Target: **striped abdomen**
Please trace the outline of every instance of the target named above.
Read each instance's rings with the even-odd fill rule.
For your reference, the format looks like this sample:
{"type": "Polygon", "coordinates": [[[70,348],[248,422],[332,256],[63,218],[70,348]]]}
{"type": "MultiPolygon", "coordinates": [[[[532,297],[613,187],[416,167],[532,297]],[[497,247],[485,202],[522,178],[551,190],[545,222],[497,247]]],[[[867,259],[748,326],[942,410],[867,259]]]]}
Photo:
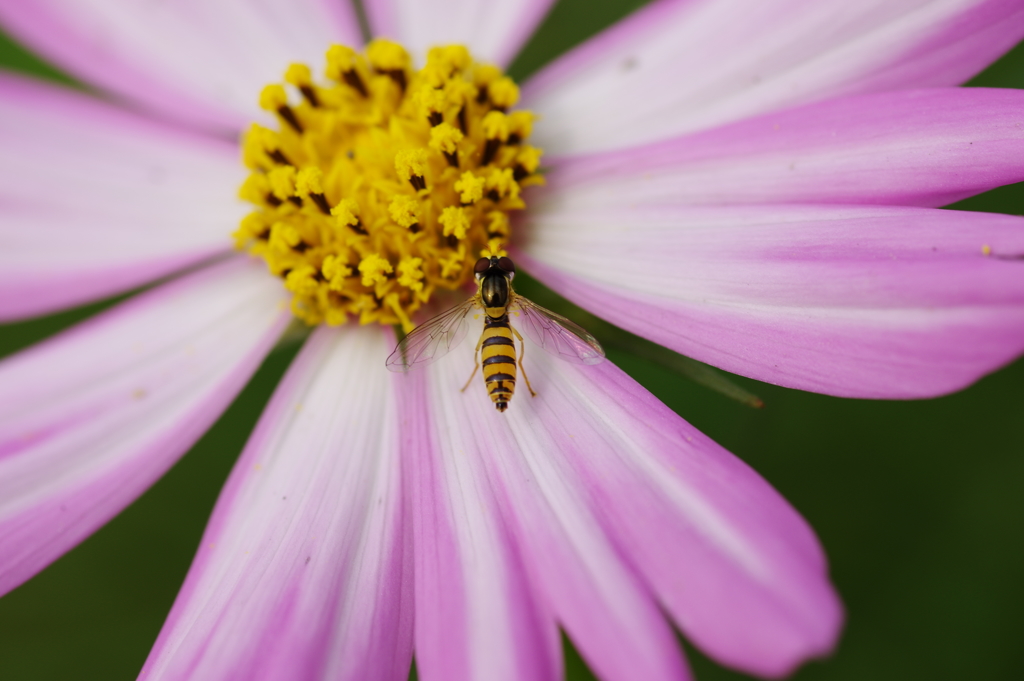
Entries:
{"type": "Polygon", "coordinates": [[[516,377],[515,350],[512,331],[509,326],[507,314],[499,308],[502,314],[498,317],[491,317],[489,308],[486,313],[481,348],[481,356],[484,380],[489,394],[497,409],[503,412],[506,408],[514,393],[516,377]]]}

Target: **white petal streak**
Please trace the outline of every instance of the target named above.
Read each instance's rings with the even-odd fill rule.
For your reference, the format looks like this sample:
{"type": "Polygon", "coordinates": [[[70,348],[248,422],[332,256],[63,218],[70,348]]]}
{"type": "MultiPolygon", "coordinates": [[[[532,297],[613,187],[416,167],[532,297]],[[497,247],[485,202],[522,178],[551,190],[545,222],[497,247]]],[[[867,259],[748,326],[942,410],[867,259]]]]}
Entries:
{"type": "Polygon", "coordinates": [[[509,64],[551,7],[553,0],[492,0],[485,2],[474,0],[366,0],[365,5],[374,35],[399,40],[421,60],[430,47],[455,43],[467,45],[476,59],[496,63],[504,67],[509,64]]]}
{"type": "Polygon", "coordinates": [[[82,93],[10,75],[0,75],[0,198],[0,319],[14,319],[96,299],[154,280],[174,270],[230,248],[230,234],[246,210],[235,195],[245,173],[238,159],[237,145],[207,136],[188,133],[125,111],[82,93]]]}
{"type": "MultiPolygon", "coordinates": [[[[548,398],[552,389],[544,378],[555,372],[554,361],[532,344],[528,364],[535,382],[545,387],[541,397],[532,399],[520,375],[517,392],[507,412],[497,412],[484,387],[479,371],[465,393],[458,391],[473,363],[473,345],[468,343],[431,367],[431,404],[436,406],[435,417],[446,436],[441,443],[443,457],[468,462],[479,469],[477,475],[497,495],[501,515],[511,528],[530,580],[596,673],[607,681],[638,679],[665,680],[689,678],[675,637],[646,586],[621,558],[590,509],[585,488],[558,453],[561,446],[550,426],[564,417],[576,418],[575,410],[554,411],[548,398]]],[[[580,438],[590,434],[601,414],[591,412],[577,422],[580,438]]]]}
{"type": "Polygon", "coordinates": [[[523,103],[544,117],[535,134],[536,143],[552,155],[620,148],[717,125],[764,112],[830,97],[900,89],[957,85],[975,74],[1024,37],[1024,7],[1016,0],[869,0],[853,3],[842,0],[667,0],[655,3],[553,63],[524,87],[523,103]]]}
{"type": "Polygon", "coordinates": [[[460,434],[473,424],[451,422],[443,391],[458,392],[458,386],[434,383],[430,370],[396,375],[402,407],[403,439],[403,461],[408,474],[407,491],[414,525],[416,601],[416,659],[419,676],[424,681],[473,681],[480,679],[499,681],[554,681],[561,678],[559,634],[552,615],[529,580],[511,530],[502,514],[500,491],[493,488],[476,449],[467,447],[460,434]]]}
{"type": "Polygon", "coordinates": [[[267,276],[260,266],[237,258],[192,274],[137,297],[54,338],[0,362],[0,547],[0,593],[6,592],[32,576],[115,515],[160,477],[218,417],[248,380],[290,319],[279,284],[267,276]]]}
{"type": "MultiPolygon", "coordinates": [[[[506,413],[496,413],[479,378],[464,394],[454,394],[447,400],[465,414],[462,435],[451,427],[467,456],[487,461],[493,485],[502,485],[508,496],[503,507],[513,516],[519,542],[557,616],[602,679],[678,678],[684,675],[676,645],[652,599],[667,609],[689,638],[719,661],[760,675],[777,676],[832,647],[842,616],[826,573],[822,552],[809,527],[761,477],[686,423],[609,362],[580,367],[548,356],[528,341],[524,364],[538,396],[531,397],[522,379],[506,413]]],[[[438,389],[452,390],[460,372],[450,366],[438,389]]]]}
{"type": "Polygon", "coordinates": [[[411,558],[404,525],[398,452],[397,409],[384,359],[390,345],[378,328],[321,329],[313,334],[277,390],[224,490],[185,584],[142,674],[146,679],[360,680],[405,681],[412,658],[411,558]]]}
{"type": "Polygon", "coordinates": [[[269,82],[279,81],[290,62],[303,61],[314,67],[321,65],[326,48],[333,42],[361,45],[357,20],[348,2],[329,0],[218,0],[180,0],[173,2],[134,2],[126,0],[0,0],[0,20],[10,33],[71,74],[147,108],[156,115],[190,124],[234,132],[244,127],[258,110],[257,103],[260,89],[269,82]]]}

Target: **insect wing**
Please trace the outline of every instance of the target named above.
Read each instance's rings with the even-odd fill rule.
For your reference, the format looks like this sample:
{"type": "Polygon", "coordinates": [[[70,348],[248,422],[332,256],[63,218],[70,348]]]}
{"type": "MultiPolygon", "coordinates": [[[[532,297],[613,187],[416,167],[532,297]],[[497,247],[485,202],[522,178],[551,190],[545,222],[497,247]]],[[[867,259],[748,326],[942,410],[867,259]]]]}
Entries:
{"type": "Polygon", "coordinates": [[[605,357],[603,349],[597,340],[587,331],[570,320],[546,309],[521,296],[517,296],[511,309],[520,313],[516,325],[534,342],[550,354],[573,363],[590,365],[600,363],[605,357]]]}
{"type": "Polygon", "coordinates": [[[403,372],[425,366],[442,357],[464,340],[467,330],[466,316],[474,306],[474,299],[469,300],[438,315],[419,326],[403,339],[386,361],[387,368],[392,371],[403,372]]]}

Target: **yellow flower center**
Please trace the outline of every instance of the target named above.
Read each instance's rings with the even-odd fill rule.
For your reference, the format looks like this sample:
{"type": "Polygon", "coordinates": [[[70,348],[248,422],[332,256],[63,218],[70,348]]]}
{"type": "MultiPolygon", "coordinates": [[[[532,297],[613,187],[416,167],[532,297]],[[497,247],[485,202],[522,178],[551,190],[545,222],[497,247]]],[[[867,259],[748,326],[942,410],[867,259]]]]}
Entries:
{"type": "Polygon", "coordinates": [[[293,63],[283,80],[299,94],[291,98],[284,84],[268,84],[260,95],[260,106],[277,115],[278,131],[254,124],[243,139],[243,160],[251,172],[240,190],[240,197],[256,206],[234,234],[237,247],[263,258],[292,294],[293,314],[310,324],[342,325],[353,315],[362,323],[400,324],[411,330],[410,316],[438,289],[457,289],[472,280],[472,267],[479,256],[503,255],[509,234],[508,211],[524,208],[521,187],[544,182],[538,170],[541,151],[526,144],[535,117],[528,111],[508,111],[518,100],[518,87],[495,66],[474,63],[463,45],[430,49],[424,69],[412,71],[409,55],[396,43],[375,39],[362,54],[339,44],[328,49],[325,82],[314,82],[309,67],[293,63]]]}

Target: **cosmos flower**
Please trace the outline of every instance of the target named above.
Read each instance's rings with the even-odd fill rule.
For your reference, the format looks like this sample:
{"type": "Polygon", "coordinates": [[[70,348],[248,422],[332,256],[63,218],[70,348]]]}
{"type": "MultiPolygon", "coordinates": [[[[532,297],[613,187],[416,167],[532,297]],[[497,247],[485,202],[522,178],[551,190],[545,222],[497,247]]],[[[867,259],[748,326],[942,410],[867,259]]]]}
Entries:
{"type": "MultiPolygon", "coordinates": [[[[458,391],[473,360],[469,343],[422,371],[392,376],[382,366],[395,341],[387,327],[349,323],[313,331],[268,406],[223,491],[189,574],[143,672],[145,678],[405,679],[413,651],[424,679],[554,679],[560,677],[560,626],[603,679],[681,679],[689,675],[666,614],[693,643],[722,663],[751,673],[776,677],[832,647],[842,615],[816,538],[798,514],[753,471],[692,428],[609,362],[585,368],[529,352],[537,398],[522,395],[500,416],[480,390],[458,391]]],[[[936,210],[941,205],[1024,177],[1021,92],[954,89],[1024,36],[1024,11],[1019,2],[981,0],[842,3],[691,0],[655,3],[552,63],[524,85],[520,104],[539,115],[531,142],[545,151],[546,186],[533,188],[508,248],[515,262],[562,295],[624,328],[724,369],[786,386],[857,397],[923,397],[959,389],[1024,349],[1024,226],[1018,217],[936,210]]],[[[237,134],[260,116],[257,96],[293,62],[319,63],[328,44],[362,45],[355,17],[339,2],[142,3],[3,0],[0,21],[28,45],[106,95],[105,100],[6,74],[0,78],[0,235],[0,319],[30,317],[166,279],[97,317],[0,363],[0,592],[21,584],[125,507],[176,461],[229,404],[289,324],[301,281],[285,290],[260,262],[231,252],[227,237],[249,211],[234,198],[247,173],[238,162],[237,134]]],[[[432,44],[462,43],[484,60],[506,65],[548,9],[545,0],[488,2],[365,1],[372,30],[402,42],[418,60],[432,44]]]]}

